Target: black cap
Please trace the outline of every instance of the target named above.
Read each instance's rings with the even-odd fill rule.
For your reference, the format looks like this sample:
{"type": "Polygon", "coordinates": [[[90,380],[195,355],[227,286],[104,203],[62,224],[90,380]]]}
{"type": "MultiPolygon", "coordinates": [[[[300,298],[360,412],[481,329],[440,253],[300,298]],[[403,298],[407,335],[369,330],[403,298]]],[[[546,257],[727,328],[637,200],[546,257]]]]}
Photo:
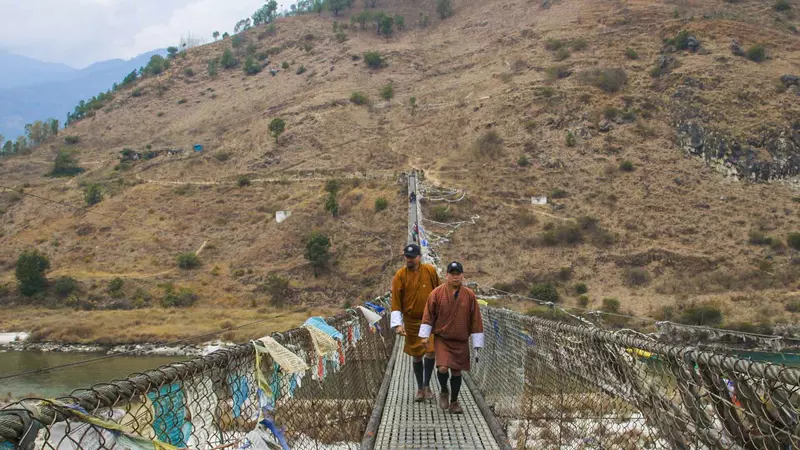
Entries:
{"type": "Polygon", "coordinates": [[[463,273],[463,267],[461,263],[454,261],[450,263],[449,263],[447,267],[447,273],[456,272],[463,273]]]}
{"type": "Polygon", "coordinates": [[[420,255],[421,253],[420,248],[418,245],[414,244],[408,244],[404,249],[404,255],[408,257],[415,257],[420,255]]]}

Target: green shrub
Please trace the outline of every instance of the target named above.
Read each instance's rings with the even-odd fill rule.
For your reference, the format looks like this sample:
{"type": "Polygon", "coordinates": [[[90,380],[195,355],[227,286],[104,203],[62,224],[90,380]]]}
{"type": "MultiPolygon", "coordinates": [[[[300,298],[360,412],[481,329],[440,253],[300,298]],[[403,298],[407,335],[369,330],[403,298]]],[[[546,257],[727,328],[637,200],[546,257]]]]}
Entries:
{"type": "Polygon", "coordinates": [[[193,77],[195,74],[194,70],[190,67],[188,67],[184,69],[184,74],[189,77],[193,77]]]}
{"type": "Polygon", "coordinates": [[[281,307],[285,304],[291,293],[290,284],[289,279],[275,274],[270,274],[268,277],[266,282],[262,285],[261,289],[269,295],[271,305],[277,307],[281,307]]]}
{"type": "Polygon", "coordinates": [[[620,310],[620,301],[615,298],[602,298],[602,305],[601,310],[604,312],[617,314],[620,310]]]}
{"type": "Polygon", "coordinates": [[[260,73],[262,69],[259,63],[251,56],[246,56],[245,63],[243,67],[244,72],[249,75],[254,75],[260,73]]]}
{"type": "Polygon", "coordinates": [[[437,0],[436,10],[442,20],[453,15],[453,10],[451,0],[437,0]]]}
{"type": "Polygon", "coordinates": [[[351,94],[350,101],[353,103],[359,105],[363,105],[368,103],[368,100],[366,96],[360,92],[354,92],[351,94]]]}
{"type": "Polygon", "coordinates": [[[142,96],[144,92],[142,88],[138,87],[131,91],[131,96],[134,97],[140,97],[142,96]]]}
{"type": "Polygon", "coordinates": [[[553,199],[560,199],[568,197],[568,192],[560,188],[554,188],[550,193],[550,197],[553,199]]]}
{"type": "Polygon", "coordinates": [[[450,218],[450,212],[448,207],[444,205],[440,205],[433,208],[431,215],[434,221],[441,222],[447,222],[450,218]]]}
{"type": "Polygon", "coordinates": [[[546,231],[539,236],[540,243],[545,246],[570,245],[578,244],[582,242],[583,238],[581,231],[576,224],[570,222],[558,224],[554,229],[546,231]]]}
{"type": "Polygon", "coordinates": [[[394,96],[393,84],[390,81],[390,83],[384,86],[381,91],[381,97],[386,100],[391,100],[394,96]]]}
{"type": "Polygon", "coordinates": [[[50,175],[54,177],[67,177],[76,175],[83,172],[85,170],[79,167],[77,159],[73,155],[73,153],[65,150],[61,150],[56,157],[54,164],[54,167],[50,175]]]}
{"type": "Polygon", "coordinates": [[[542,284],[534,284],[530,290],[530,296],[538,300],[555,303],[559,301],[560,299],[559,293],[554,285],[549,283],[542,284]]]}
{"type": "Polygon", "coordinates": [[[772,245],[773,239],[762,232],[757,230],[753,230],[749,232],[748,238],[748,242],[753,245],[772,245]]]}
{"type": "Polygon", "coordinates": [[[57,278],[53,286],[54,290],[58,297],[65,298],[77,290],[77,282],[74,278],[66,276],[57,278]]]}
{"type": "Polygon", "coordinates": [[[385,197],[380,197],[375,200],[375,211],[378,212],[385,210],[388,206],[388,201],[385,197]]]}
{"type": "Polygon", "coordinates": [[[283,61],[281,67],[285,70],[289,69],[290,65],[287,61],[283,61]]]}
{"type": "Polygon", "coordinates": [[[379,51],[369,51],[364,53],[364,60],[367,65],[371,68],[379,68],[384,67],[385,63],[379,51]]]}
{"type": "Polygon", "coordinates": [[[340,189],[340,182],[336,179],[328,179],[325,186],[325,191],[333,194],[337,194],[340,189]]]}
{"type": "Polygon", "coordinates": [[[625,56],[629,59],[633,60],[637,60],[639,57],[637,51],[632,48],[628,47],[625,51],[625,56]]]}
{"type": "Polygon", "coordinates": [[[250,178],[244,175],[240,175],[237,179],[237,186],[241,188],[242,187],[246,187],[251,185],[251,181],[250,178]]]}
{"type": "Polygon", "coordinates": [[[628,160],[625,160],[621,162],[619,166],[619,170],[626,172],[631,172],[634,170],[634,166],[632,162],[628,160]]]}
{"type": "Polygon", "coordinates": [[[586,308],[589,304],[589,297],[586,295],[581,295],[578,299],[578,305],[583,308],[586,308]]]}
{"type": "Polygon", "coordinates": [[[555,51],[560,49],[563,48],[564,44],[561,40],[556,39],[552,38],[548,38],[546,42],[545,43],[545,49],[551,51],[555,51]]]}
{"type": "Polygon", "coordinates": [[[561,47],[563,48],[561,48],[555,52],[554,57],[555,61],[562,61],[570,57],[571,55],[569,51],[565,48],[561,47]]]}
{"type": "Polygon", "coordinates": [[[550,67],[546,69],[547,77],[552,80],[561,79],[568,77],[571,73],[566,65],[556,65],[550,67]]]}
{"type": "Polygon", "coordinates": [[[690,307],[682,311],[681,315],[678,319],[678,322],[691,325],[710,326],[716,326],[721,324],[723,320],[723,315],[721,310],[717,306],[710,304],[702,304],[696,306],[690,307]]]}
{"type": "Polygon", "coordinates": [[[285,131],[285,121],[281,118],[274,118],[270,123],[268,127],[269,131],[275,138],[277,144],[279,136],[285,131]]]}
{"type": "Polygon", "coordinates": [[[622,89],[627,82],[627,75],[625,71],[621,69],[591,69],[581,73],[581,80],[585,83],[596,87],[610,93],[615,93],[622,89]]]}
{"type": "Polygon", "coordinates": [[[188,253],[184,253],[179,255],[177,259],[179,268],[184,269],[193,269],[199,267],[201,263],[197,255],[193,251],[188,253]]]}
{"type": "Polygon", "coordinates": [[[99,184],[91,183],[86,186],[84,193],[84,197],[85,203],[89,206],[95,205],[103,200],[103,192],[99,184]]]}
{"type": "Polygon", "coordinates": [[[576,144],[576,139],[574,134],[570,129],[567,133],[566,138],[566,145],[569,147],[574,147],[576,144]]]}
{"type": "Polygon", "coordinates": [[[65,143],[71,145],[73,145],[79,143],[80,139],[80,137],[78,136],[65,136],[64,139],[65,143]]]}
{"type": "Polygon", "coordinates": [[[684,50],[688,49],[689,36],[689,32],[686,30],[681,30],[674,39],[667,39],[668,43],[675,45],[675,48],[679,50],[684,50]]]}
{"type": "Polygon", "coordinates": [[[650,281],[650,276],[646,269],[639,267],[625,269],[623,275],[624,283],[630,286],[640,286],[648,284],[650,281]]]}
{"type": "Polygon", "coordinates": [[[789,4],[787,0],[777,0],[774,6],[775,10],[780,12],[785,11],[787,11],[791,9],[791,5],[789,4]]]}
{"type": "Polygon", "coordinates": [[[198,297],[191,289],[186,288],[182,288],[177,292],[175,292],[172,283],[165,285],[165,293],[161,303],[164,308],[179,307],[188,307],[193,305],[196,301],[198,297]]]}
{"type": "Polygon", "coordinates": [[[338,217],[339,213],[339,207],[337,199],[335,193],[330,193],[326,199],[325,206],[326,211],[330,212],[333,217],[338,217]]]}
{"type": "Polygon", "coordinates": [[[223,162],[227,161],[230,157],[230,154],[226,152],[220,151],[221,152],[217,152],[214,156],[218,161],[223,162]]]}
{"type": "Polygon", "coordinates": [[[16,265],[15,275],[18,282],[20,292],[25,296],[32,296],[44,290],[47,280],[45,273],[50,267],[49,259],[45,255],[34,249],[23,252],[18,258],[16,265]]]}
{"type": "Polygon", "coordinates": [[[311,264],[313,268],[315,277],[318,276],[318,270],[325,267],[328,263],[331,257],[329,250],[330,246],[331,246],[329,238],[323,234],[315,232],[311,234],[307,241],[304,256],[311,264]]]}
{"type": "Polygon", "coordinates": [[[746,53],[747,58],[755,62],[763,62],[766,58],[766,51],[765,47],[761,44],[756,44],[748,49],[746,53]]]}
{"type": "Polygon", "coordinates": [[[495,130],[491,130],[479,137],[475,142],[474,149],[477,156],[482,157],[488,157],[495,158],[501,155],[504,141],[495,130]]]}
{"type": "Polygon", "coordinates": [[[798,300],[793,300],[789,302],[785,305],[785,310],[789,312],[796,313],[800,313],[800,299],[798,300]]]}
{"type": "Polygon", "coordinates": [[[230,49],[226,49],[220,58],[220,63],[224,69],[228,69],[236,67],[238,64],[238,60],[234,57],[232,52],[230,49]]]}
{"type": "Polygon", "coordinates": [[[579,38],[575,39],[570,42],[570,46],[572,50],[577,51],[584,50],[588,45],[587,41],[583,38],[579,38]]]}
{"type": "Polygon", "coordinates": [[[182,105],[180,104],[184,104],[188,102],[188,100],[184,98],[177,100],[177,104],[182,105]]]}
{"type": "Polygon", "coordinates": [[[530,165],[530,162],[527,156],[528,155],[523,154],[519,156],[517,163],[520,167],[526,167],[530,165]]]}
{"type": "Polygon", "coordinates": [[[796,250],[800,250],[800,233],[796,232],[792,232],[794,233],[789,233],[787,237],[787,245],[793,249],[796,250]]]}
{"type": "Polygon", "coordinates": [[[150,76],[158,75],[165,71],[169,66],[169,62],[164,58],[160,55],[153,55],[144,69],[143,73],[150,76]]]}
{"type": "Polygon", "coordinates": [[[217,63],[217,59],[213,59],[208,61],[208,75],[211,77],[216,77],[218,74],[217,63]]]}
{"type": "Polygon", "coordinates": [[[588,292],[588,288],[586,284],[584,283],[577,283],[574,287],[576,293],[580,295],[585,294],[588,292]]]}
{"type": "Polygon", "coordinates": [[[124,280],[118,277],[116,277],[110,281],[108,287],[108,291],[111,293],[117,293],[121,291],[124,285],[124,280]]]}
{"type": "Polygon", "coordinates": [[[307,69],[306,69],[304,65],[302,65],[296,70],[296,74],[299,75],[300,75],[306,72],[307,69]]]}

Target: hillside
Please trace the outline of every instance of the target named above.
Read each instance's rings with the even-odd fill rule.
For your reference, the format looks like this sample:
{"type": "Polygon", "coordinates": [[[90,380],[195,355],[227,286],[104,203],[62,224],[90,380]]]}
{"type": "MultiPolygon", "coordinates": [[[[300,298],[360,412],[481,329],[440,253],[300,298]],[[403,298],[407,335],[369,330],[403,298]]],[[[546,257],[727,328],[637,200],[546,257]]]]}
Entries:
{"type": "MultiPolygon", "coordinates": [[[[576,283],[586,283],[589,307],[600,308],[607,297],[619,299],[621,311],[662,319],[707,301],[720,308],[728,325],[796,322],[798,267],[788,234],[799,231],[795,186],[800,150],[800,87],[781,82],[781,76],[800,72],[800,39],[796,32],[799,3],[791,0],[789,11],[775,11],[772,2],[544,1],[456,1],[453,16],[440,21],[432,2],[398,3],[381,0],[378,9],[405,16],[407,28],[387,38],[354,25],[335,36],[332,22],[346,23],[361,7],[334,18],[327,13],[280,19],[273,34],[262,26],[248,31],[235,52],[243,64],[246,48],[268,57],[269,68],[289,68],[247,76],[241,66],[208,75],[207,63],[232,45],[231,38],[192,49],[160,76],[149,77],[120,92],[100,112],[61,133],[80,137],[76,146],[53,140],[28,154],[2,160],[2,185],[83,208],[83,185],[100,182],[107,196],[90,210],[120,221],[9,192],[0,194],[0,263],[10,303],[22,300],[12,285],[16,259],[24,248],[37,247],[51,257],[50,279],[70,275],[81,283],[77,304],[109,305],[108,281],[120,276],[130,306],[158,305],[166,282],[195,291],[201,305],[183,312],[190,320],[209,321],[209,309],[274,311],[261,287],[271,274],[291,279],[289,304],[338,307],[385,291],[400,258],[397,246],[403,241],[405,198],[399,174],[413,167],[424,170],[426,183],[468,191],[464,201],[450,204],[427,203],[428,216],[452,222],[478,218],[458,228],[440,248],[444,259],[462,260],[470,280],[525,294],[536,284],[556,284],[562,303],[577,305],[576,283]],[[334,262],[316,278],[303,255],[305,238],[315,229],[331,237],[334,262]],[[71,179],[45,177],[58,151],[66,147],[75,150],[85,172],[71,179]],[[119,163],[124,148],[136,151],[183,149],[182,155],[119,163]],[[326,181],[340,178],[338,219],[325,211],[326,181]],[[760,63],[731,53],[733,38],[745,49],[763,43],[767,58],[760,63]],[[179,270],[176,255],[200,249],[200,268],[179,270]],[[362,57],[372,49],[384,55],[385,68],[369,68],[362,57]],[[287,122],[277,144],[267,126],[278,116],[287,122]],[[371,103],[359,106],[349,100],[356,90],[366,95],[371,103]],[[376,213],[373,205],[379,196],[388,199],[388,209],[376,213]],[[291,210],[291,217],[279,224],[274,219],[278,210],[291,210]],[[395,96],[387,102],[379,94],[391,82],[395,96]],[[548,195],[548,205],[531,205],[531,196],[548,195]],[[695,51],[680,50],[689,35],[695,51]],[[252,179],[250,186],[237,186],[242,175],[252,179]],[[429,14],[429,27],[417,22],[429,14]]],[[[22,307],[13,326],[21,329],[37,323],[18,318],[30,310],[22,307]]],[[[134,313],[120,311],[121,324],[134,313]]]]}

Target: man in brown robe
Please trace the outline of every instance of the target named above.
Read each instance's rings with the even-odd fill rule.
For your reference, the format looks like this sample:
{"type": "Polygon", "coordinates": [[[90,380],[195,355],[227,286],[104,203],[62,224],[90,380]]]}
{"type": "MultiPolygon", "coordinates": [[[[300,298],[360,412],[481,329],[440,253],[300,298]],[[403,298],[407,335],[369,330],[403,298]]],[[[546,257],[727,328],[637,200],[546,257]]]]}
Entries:
{"type": "Polygon", "coordinates": [[[418,388],[415,397],[415,401],[419,402],[425,399],[432,399],[434,395],[429,386],[434,367],[434,351],[432,342],[423,343],[419,335],[419,331],[426,302],[429,295],[440,283],[439,276],[434,266],[421,263],[420,250],[419,246],[415,244],[409,244],[403,249],[406,260],[406,266],[397,271],[392,281],[391,327],[399,334],[405,337],[404,352],[413,357],[413,368],[418,388]]]}
{"type": "Polygon", "coordinates": [[[477,351],[484,346],[484,338],[481,312],[474,291],[462,285],[463,279],[463,266],[458,262],[453,261],[447,267],[446,283],[434,289],[427,300],[419,335],[426,344],[433,334],[436,338],[434,342],[436,364],[438,368],[437,374],[441,389],[438,403],[440,408],[447,409],[453,414],[460,414],[464,412],[457,401],[462,381],[461,371],[470,371],[469,337],[472,337],[472,343],[477,351]],[[448,389],[448,378],[451,384],[448,389]],[[452,376],[448,376],[448,369],[452,376]]]}

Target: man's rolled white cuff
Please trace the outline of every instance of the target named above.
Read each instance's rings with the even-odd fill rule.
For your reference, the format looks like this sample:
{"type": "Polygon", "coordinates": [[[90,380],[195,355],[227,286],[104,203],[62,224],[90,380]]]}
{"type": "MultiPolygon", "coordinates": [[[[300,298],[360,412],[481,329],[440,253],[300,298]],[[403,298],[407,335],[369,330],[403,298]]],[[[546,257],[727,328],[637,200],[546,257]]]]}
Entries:
{"type": "Polygon", "coordinates": [[[393,328],[397,326],[403,325],[403,316],[401,311],[392,311],[391,313],[390,328],[393,328]]]}
{"type": "Polygon", "coordinates": [[[429,338],[432,331],[432,325],[422,324],[420,327],[418,335],[421,338],[429,338]]]}
{"type": "Polygon", "coordinates": [[[470,336],[472,337],[473,347],[477,348],[481,348],[484,347],[484,333],[474,333],[470,336]]]}

